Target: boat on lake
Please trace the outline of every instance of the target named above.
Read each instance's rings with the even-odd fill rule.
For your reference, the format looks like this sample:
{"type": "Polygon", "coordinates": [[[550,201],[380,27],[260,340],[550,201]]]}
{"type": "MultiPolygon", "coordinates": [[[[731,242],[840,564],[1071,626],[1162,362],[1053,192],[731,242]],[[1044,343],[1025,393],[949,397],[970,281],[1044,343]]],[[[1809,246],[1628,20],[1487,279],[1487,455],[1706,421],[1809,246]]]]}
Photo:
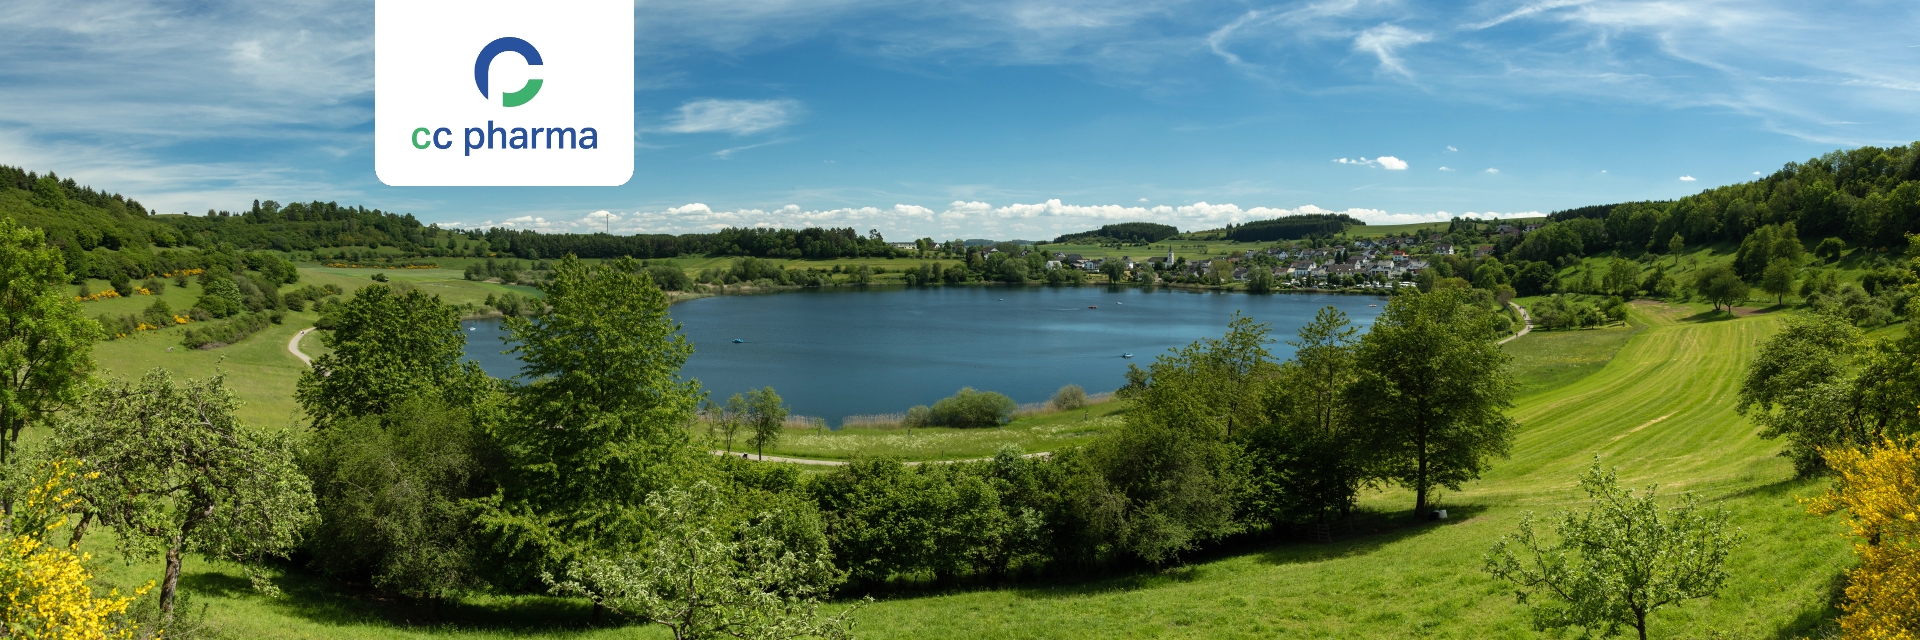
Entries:
{"type": "Polygon", "coordinates": [[[1087,308],[1092,309],[1096,309],[1099,307],[1092,305],[1091,305],[1087,308]]]}
{"type": "Polygon", "coordinates": [[[1134,357],[1134,354],[1127,352],[1128,353],[1124,353],[1119,357],[1126,358],[1130,358],[1134,357]]]}
{"type": "Polygon", "coordinates": [[[740,343],[744,343],[744,340],[738,339],[734,339],[730,342],[738,344],[740,343]]]}

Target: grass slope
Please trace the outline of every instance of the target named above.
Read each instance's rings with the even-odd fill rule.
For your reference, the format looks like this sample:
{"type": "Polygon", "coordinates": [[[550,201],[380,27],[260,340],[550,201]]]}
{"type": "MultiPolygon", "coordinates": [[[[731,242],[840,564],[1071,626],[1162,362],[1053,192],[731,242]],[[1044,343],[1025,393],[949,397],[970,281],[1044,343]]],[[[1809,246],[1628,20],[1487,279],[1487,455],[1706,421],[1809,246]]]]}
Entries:
{"type": "MultiPolygon", "coordinates": [[[[1597,455],[1637,486],[1651,482],[1703,492],[1753,537],[1729,559],[1733,578],[1720,597],[1655,614],[1655,630],[1661,637],[1707,637],[1716,630],[1734,637],[1793,637],[1831,613],[1832,582],[1851,561],[1840,523],[1805,516],[1795,497],[1820,492],[1822,483],[1790,480],[1789,466],[1774,454],[1779,445],[1756,438],[1752,425],[1732,412],[1733,394],[1755,344],[1778,328],[1777,319],[1765,316],[1720,322],[1680,323],[1650,318],[1609,363],[1590,376],[1523,398],[1513,412],[1523,425],[1510,460],[1496,464],[1486,478],[1442,499],[1457,517],[1324,545],[1278,544],[1205,562],[1175,574],[1127,576],[1087,582],[882,601],[860,619],[864,634],[878,638],[935,637],[1206,637],[1535,638],[1507,587],[1481,573],[1482,554],[1497,537],[1513,530],[1523,509],[1547,511],[1580,502],[1573,489],[1575,475],[1597,455]]],[[[1370,496],[1366,504],[1378,510],[1404,510],[1411,496],[1397,489],[1370,496]]],[[[1537,332],[1514,342],[1553,339],[1537,332]]]]}

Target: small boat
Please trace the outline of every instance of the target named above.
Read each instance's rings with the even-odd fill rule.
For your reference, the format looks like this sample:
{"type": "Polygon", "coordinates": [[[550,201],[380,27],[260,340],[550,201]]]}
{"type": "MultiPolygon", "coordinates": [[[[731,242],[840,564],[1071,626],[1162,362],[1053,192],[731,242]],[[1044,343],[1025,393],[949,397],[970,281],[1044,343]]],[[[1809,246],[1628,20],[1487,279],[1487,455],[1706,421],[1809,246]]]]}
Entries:
{"type": "Polygon", "coordinates": [[[1091,309],[1096,309],[1099,307],[1090,305],[1088,308],[1091,309]]]}
{"type": "Polygon", "coordinates": [[[1131,358],[1135,355],[1129,352],[1128,353],[1124,353],[1119,357],[1126,358],[1131,358]]]}
{"type": "Polygon", "coordinates": [[[1379,305],[1371,304],[1370,303],[1369,307],[1376,307],[1379,305]]]}
{"type": "Polygon", "coordinates": [[[730,342],[738,344],[740,343],[744,343],[744,340],[738,339],[734,339],[730,342]]]}

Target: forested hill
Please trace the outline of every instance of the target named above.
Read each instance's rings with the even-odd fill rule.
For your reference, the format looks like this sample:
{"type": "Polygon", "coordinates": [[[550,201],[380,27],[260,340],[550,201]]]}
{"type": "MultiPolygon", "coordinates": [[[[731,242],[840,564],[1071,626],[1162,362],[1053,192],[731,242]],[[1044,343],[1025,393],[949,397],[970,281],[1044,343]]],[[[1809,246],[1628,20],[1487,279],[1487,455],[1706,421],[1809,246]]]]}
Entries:
{"type": "Polygon", "coordinates": [[[1302,214],[1227,226],[1226,237],[1235,241],[1250,242],[1264,242],[1286,239],[1300,239],[1312,236],[1328,236],[1340,234],[1349,226],[1362,226],[1366,223],[1344,214],[1302,214]]]}
{"type": "Polygon", "coordinates": [[[1686,245],[1742,240],[1765,226],[1790,227],[1803,240],[1838,238],[1851,246],[1886,248],[1906,246],[1905,234],[1920,232],[1920,141],[1904,146],[1882,148],[1869,146],[1833,152],[1802,162],[1789,163],[1772,175],[1754,181],[1714,188],[1672,201],[1650,201],[1578,208],[1554,213],[1547,233],[1532,233],[1515,251],[1523,259],[1545,259],[1571,252],[1569,245],[1584,244],[1585,252],[1614,248],[1662,250],[1677,237],[1686,245]]]}
{"type": "Polygon", "coordinates": [[[1057,243],[1091,244],[1126,243],[1148,244],[1160,241],[1178,234],[1177,228],[1169,225],[1147,222],[1130,222],[1103,226],[1098,229],[1059,236],[1052,242],[1057,243]]]}
{"type": "Polygon", "coordinates": [[[442,230],[435,225],[424,225],[412,215],[318,201],[283,205],[271,200],[257,200],[244,212],[208,210],[205,215],[161,214],[130,198],[93,189],[50,173],[44,175],[0,164],[0,216],[11,217],[28,226],[47,230],[47,240],[72,252],[188,246],[309,252],[336,247],[396,247],[407,255],[430,256],[469,255],[481,251],[530,259],[551,258],[571,253],[588,258],[658,258],[694,254],[797,258],[823,258],[902,255],[908,253],[889,246],[876,230],[863,234],[851,228],[759,229],[727,229],[707,234],[665,235],[551,234],[509,229],[442,230]]]}

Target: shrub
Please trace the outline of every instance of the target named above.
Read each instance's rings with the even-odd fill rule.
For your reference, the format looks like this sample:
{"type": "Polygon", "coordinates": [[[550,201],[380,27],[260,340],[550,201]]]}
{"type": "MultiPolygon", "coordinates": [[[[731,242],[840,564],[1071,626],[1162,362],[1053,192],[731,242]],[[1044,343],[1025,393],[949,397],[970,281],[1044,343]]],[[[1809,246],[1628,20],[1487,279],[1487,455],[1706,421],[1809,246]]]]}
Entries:
{"type": "Polygon", "coordinates": [[[1060,388],[1052,397],[1049,402],[1050,406],[1056,410],[1065,411],[1083,408],[1089,404],[1086,393],[1082,387],[1076,384],[1069,384],[1060,388]]]}
{"type": "Polygon", "coordinates": [[[237,342],[267,327],[271,321],[269,314],[261,312],[238,315],[224,322],[190,328],[184,334],[182,345],[191,348],[211,348],[237,342]]]}
{"type": "Polygon", "coordinates": [[[997,426],[1008,421],[1018,405],[1005,395],[988,391],[984,392],[965,387],[952,396],[939,401],[930,409],[934,424],[951,427],[976,427],[997,426]]]}
{"type": "Polygon", "coordinates": [[[908,410],[904,418],[901,422],[901,425],[908,428],[916,428],[932,426],[932,412],[930,408],[925,405],[916,405],[908,410]]]}

